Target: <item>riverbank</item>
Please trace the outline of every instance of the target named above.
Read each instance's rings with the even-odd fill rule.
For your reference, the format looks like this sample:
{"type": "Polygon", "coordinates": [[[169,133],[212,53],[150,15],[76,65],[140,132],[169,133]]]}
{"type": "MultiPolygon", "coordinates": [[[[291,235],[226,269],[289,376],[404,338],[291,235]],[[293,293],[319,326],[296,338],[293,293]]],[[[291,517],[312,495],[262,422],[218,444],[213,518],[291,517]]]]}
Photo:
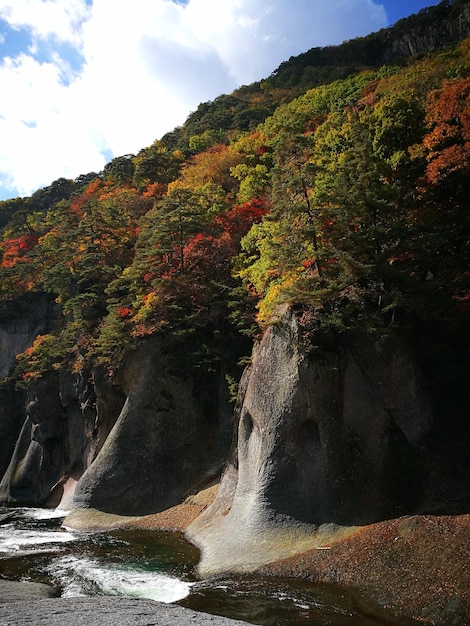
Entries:
{"type": "Polygon", "coordinates": [[[351,536],[333,543],[320,550],[313,550],[288,559],[267,565],[259,569],[258,573],[273,576],[286,576],[316,582],[326,582],[357,589],[361,596],[398,616],[412,617],[426,624],[463,626],[470,623],[470,515],[452,516],[430,516],[419,515],[390,520],[360,528],[351,536]]]}
{"type": "Polygon", "coordinates": [[[110,596],[81,597],[77,598],[54,598],[55,591],[46,585],[34,583],[26,583],[0,580],[0,626],[74,626],[115,626],[117,622],[121,626],[149,626],[157,624],[161,626],[247,626],[244,622],[198,612],[172,604],[166,604],[144,599],[110,596]]]}
{"type": "MultiPolygon", "coordinates": [[[[470,515],[446,516],[416,515],[389,520],[353,529],[348,536],[335,535],[315,548],[286,559],[266,563],[255,572],[261,575],[296,578],[316,583],[320,582],[331,583],[356,590],[361,597],[399,617],[414,618],[425,624],[444,626],[470,624],[470,515]]],[[[104,528],[112,522],[113,527],[184,532],[189,524],[212,503],[218,490],[216,485],[188,498],[182,504],[160,513],[139,518],[126,518],[88,511],[76,511],[65,520],[75,528],[104,528]]]]}
{"type": "Polygon", "coordinates": [[[147,530],[184,533],[186,529],[205,509],[213,503],[219,486],[218,482],[195,494],[188,496],[182,503],[161,512],[144,516],[123,516],[110,514],[92,509],[78,509],[71,512],[64,521],[65,526],[72,529],[92,531],[122,529],[147,530]]]}

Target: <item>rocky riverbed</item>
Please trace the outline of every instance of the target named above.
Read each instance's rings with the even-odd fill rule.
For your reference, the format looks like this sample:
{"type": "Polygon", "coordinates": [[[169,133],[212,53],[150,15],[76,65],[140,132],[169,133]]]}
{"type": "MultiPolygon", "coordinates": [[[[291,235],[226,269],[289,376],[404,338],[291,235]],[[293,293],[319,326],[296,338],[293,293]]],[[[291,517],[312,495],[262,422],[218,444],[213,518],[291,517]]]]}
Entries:
{"type": "MultiPolygon", "coordinates": [[[[307,551],[298,549],[298,555],[285,559],[280,556],[257,569],[257,574],[301,579],[317,583],[330,583],[355,590],[366,600],[400,618],[418,620],[421,624],[441,626],[470,624],[470,515],[414,515],[349,529],[350,533],[323,533],[316,547],[307,551]]],[[[215,494],[215,486],[190,498],[182,505],[156,515],[128,519],[91,511],[76,511],[66,520],[73,526],[83,529],[88,528],[103,529],[111,527],[144,528],[154,530],[176,530],[183,532],[193,518],[210,504],[215,494]],[[178,517],[182,511],[187,514],[178,517]]]]}

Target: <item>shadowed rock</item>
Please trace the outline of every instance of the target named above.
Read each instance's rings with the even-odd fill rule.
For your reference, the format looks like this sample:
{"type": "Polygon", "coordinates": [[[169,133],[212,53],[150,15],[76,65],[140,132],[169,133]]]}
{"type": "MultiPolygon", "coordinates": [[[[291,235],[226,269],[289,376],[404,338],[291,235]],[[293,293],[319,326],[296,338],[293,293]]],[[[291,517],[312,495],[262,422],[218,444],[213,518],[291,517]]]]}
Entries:
{"type": "Polygon", "coordinates": [[[237,449],[225,473],[218,496],[213,505],[189,526],[186,536],[202,550],[201,574],[230,570],[249,571],[254,567],[327,542],[346,534],[351,527],[422,510],[430,506],[432,490],[430,464],[435,464],[428,440],[433,421],[430,401],[412,356],[396,337],[373,339],[365,335],[345,339],[335,346],[313,346],[314,336],[306,342],[301,337],[305,332],[294,313],[288,311],[278,323],[270,327],[254,350],[252,364],[246,371],[240,389],[237,449]]]}
{"type": "MultiPolygon", "coordinates": [[[[192,380],[173,376],[169,371],[168,361],[162,357],[158,340],[149,340],[131,355],[121,374],[121,379],[127,398],[119,418],[96,459],[81,478],[76,488],[73,503],[75,508],[94,508],[105,512],[127,515],[143,515],[160,511],[180,503],[195,488],[202,485],[220,469],[222,458],[217,439],[218,422],[217,385],[214,384],[212,410],[198,401],[192,380]]],[[[228,442],[222,452],[226,454],[228,442]]]]}

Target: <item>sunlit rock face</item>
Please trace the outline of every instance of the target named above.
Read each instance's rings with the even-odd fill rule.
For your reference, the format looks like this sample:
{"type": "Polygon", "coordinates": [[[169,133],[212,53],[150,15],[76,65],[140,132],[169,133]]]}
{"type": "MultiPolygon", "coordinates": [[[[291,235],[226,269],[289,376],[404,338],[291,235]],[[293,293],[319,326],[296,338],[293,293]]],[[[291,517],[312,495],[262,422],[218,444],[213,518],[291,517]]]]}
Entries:
{"type": "Polygon", "coordinates": [[[410,353],[396,337],[374,338],[364,335],[342,340],[335,345],[315,345],[314,333],[305,341],[305,329],[295,313],[287,312],[278,323],[268,329],[254,351],[252,362],[242,381],[239,400],[238,446],[223,478],[218,498],[188,529],[187,536],[202,550],[201,573],[210,573],[229,570],[244,571],[288,555],[291,549],[301,551],[307,536],[317,529],[331,538],[332,528],[343,528],[424,510],[431,505],[433,486],[430,465],[436,463],[429,445],[433,422],[431,403],[417,367],[410,353]]]}
{"type": "Polygon", "coordinates": [[[400,21],[393,28],[383,32],[384,37],[383,42],[384,47],[378,57],[384,64],[391,64],[400,58],[431,52],[445,47],[453,42],[466,39],[470,29],[470,8],[467,4],[462,2],[455,6],[449,6],[453,3],[442,4],[440,8],[432,7],[426,12],[419,13],[419,22],[415,15],[403,20],[402,25],[406,24],[405,28],[400,28],[400,21]]]}
{"type": "Polygon", "coordinates": [[[171,375],[167,356],[163,359],[158,339],[150,339],[129,355],[119,379],[126,394],[126,401],[119,417],[97,458],[84,474],[76,487],[73,504],[75,508],[93,508],[110,513],[138,515],[160,511],[179,503],[187,495],[218,473],[230,445],[230,436],[223,442],[219,436],[222,431],[220,419],[228,414],[218,401],[218,388],[215,376],[213,389],[196,389],[192,379],[171,375]],[[201,402],[201,396],[210,396],[209,404],[201,402]]]}

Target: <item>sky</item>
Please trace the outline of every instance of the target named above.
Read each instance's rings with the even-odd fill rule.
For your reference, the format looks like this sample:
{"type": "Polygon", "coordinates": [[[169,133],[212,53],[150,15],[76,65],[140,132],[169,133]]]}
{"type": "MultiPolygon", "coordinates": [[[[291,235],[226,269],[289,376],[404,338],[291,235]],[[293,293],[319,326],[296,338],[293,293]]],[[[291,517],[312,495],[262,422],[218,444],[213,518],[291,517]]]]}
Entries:
{"type": "Polygon", "coordinates": [[[0,0],[0,200],[20,196],[26,196],[62,177],[71,178],[90,172],[100,172],[113,157],[136,153],[184,122],[199,104],[231,92],[238,87],[266,78],[284,61],[313,47],[332,45],[379,30],[427,6],[438,4],[438,0],[0,0]]]}

